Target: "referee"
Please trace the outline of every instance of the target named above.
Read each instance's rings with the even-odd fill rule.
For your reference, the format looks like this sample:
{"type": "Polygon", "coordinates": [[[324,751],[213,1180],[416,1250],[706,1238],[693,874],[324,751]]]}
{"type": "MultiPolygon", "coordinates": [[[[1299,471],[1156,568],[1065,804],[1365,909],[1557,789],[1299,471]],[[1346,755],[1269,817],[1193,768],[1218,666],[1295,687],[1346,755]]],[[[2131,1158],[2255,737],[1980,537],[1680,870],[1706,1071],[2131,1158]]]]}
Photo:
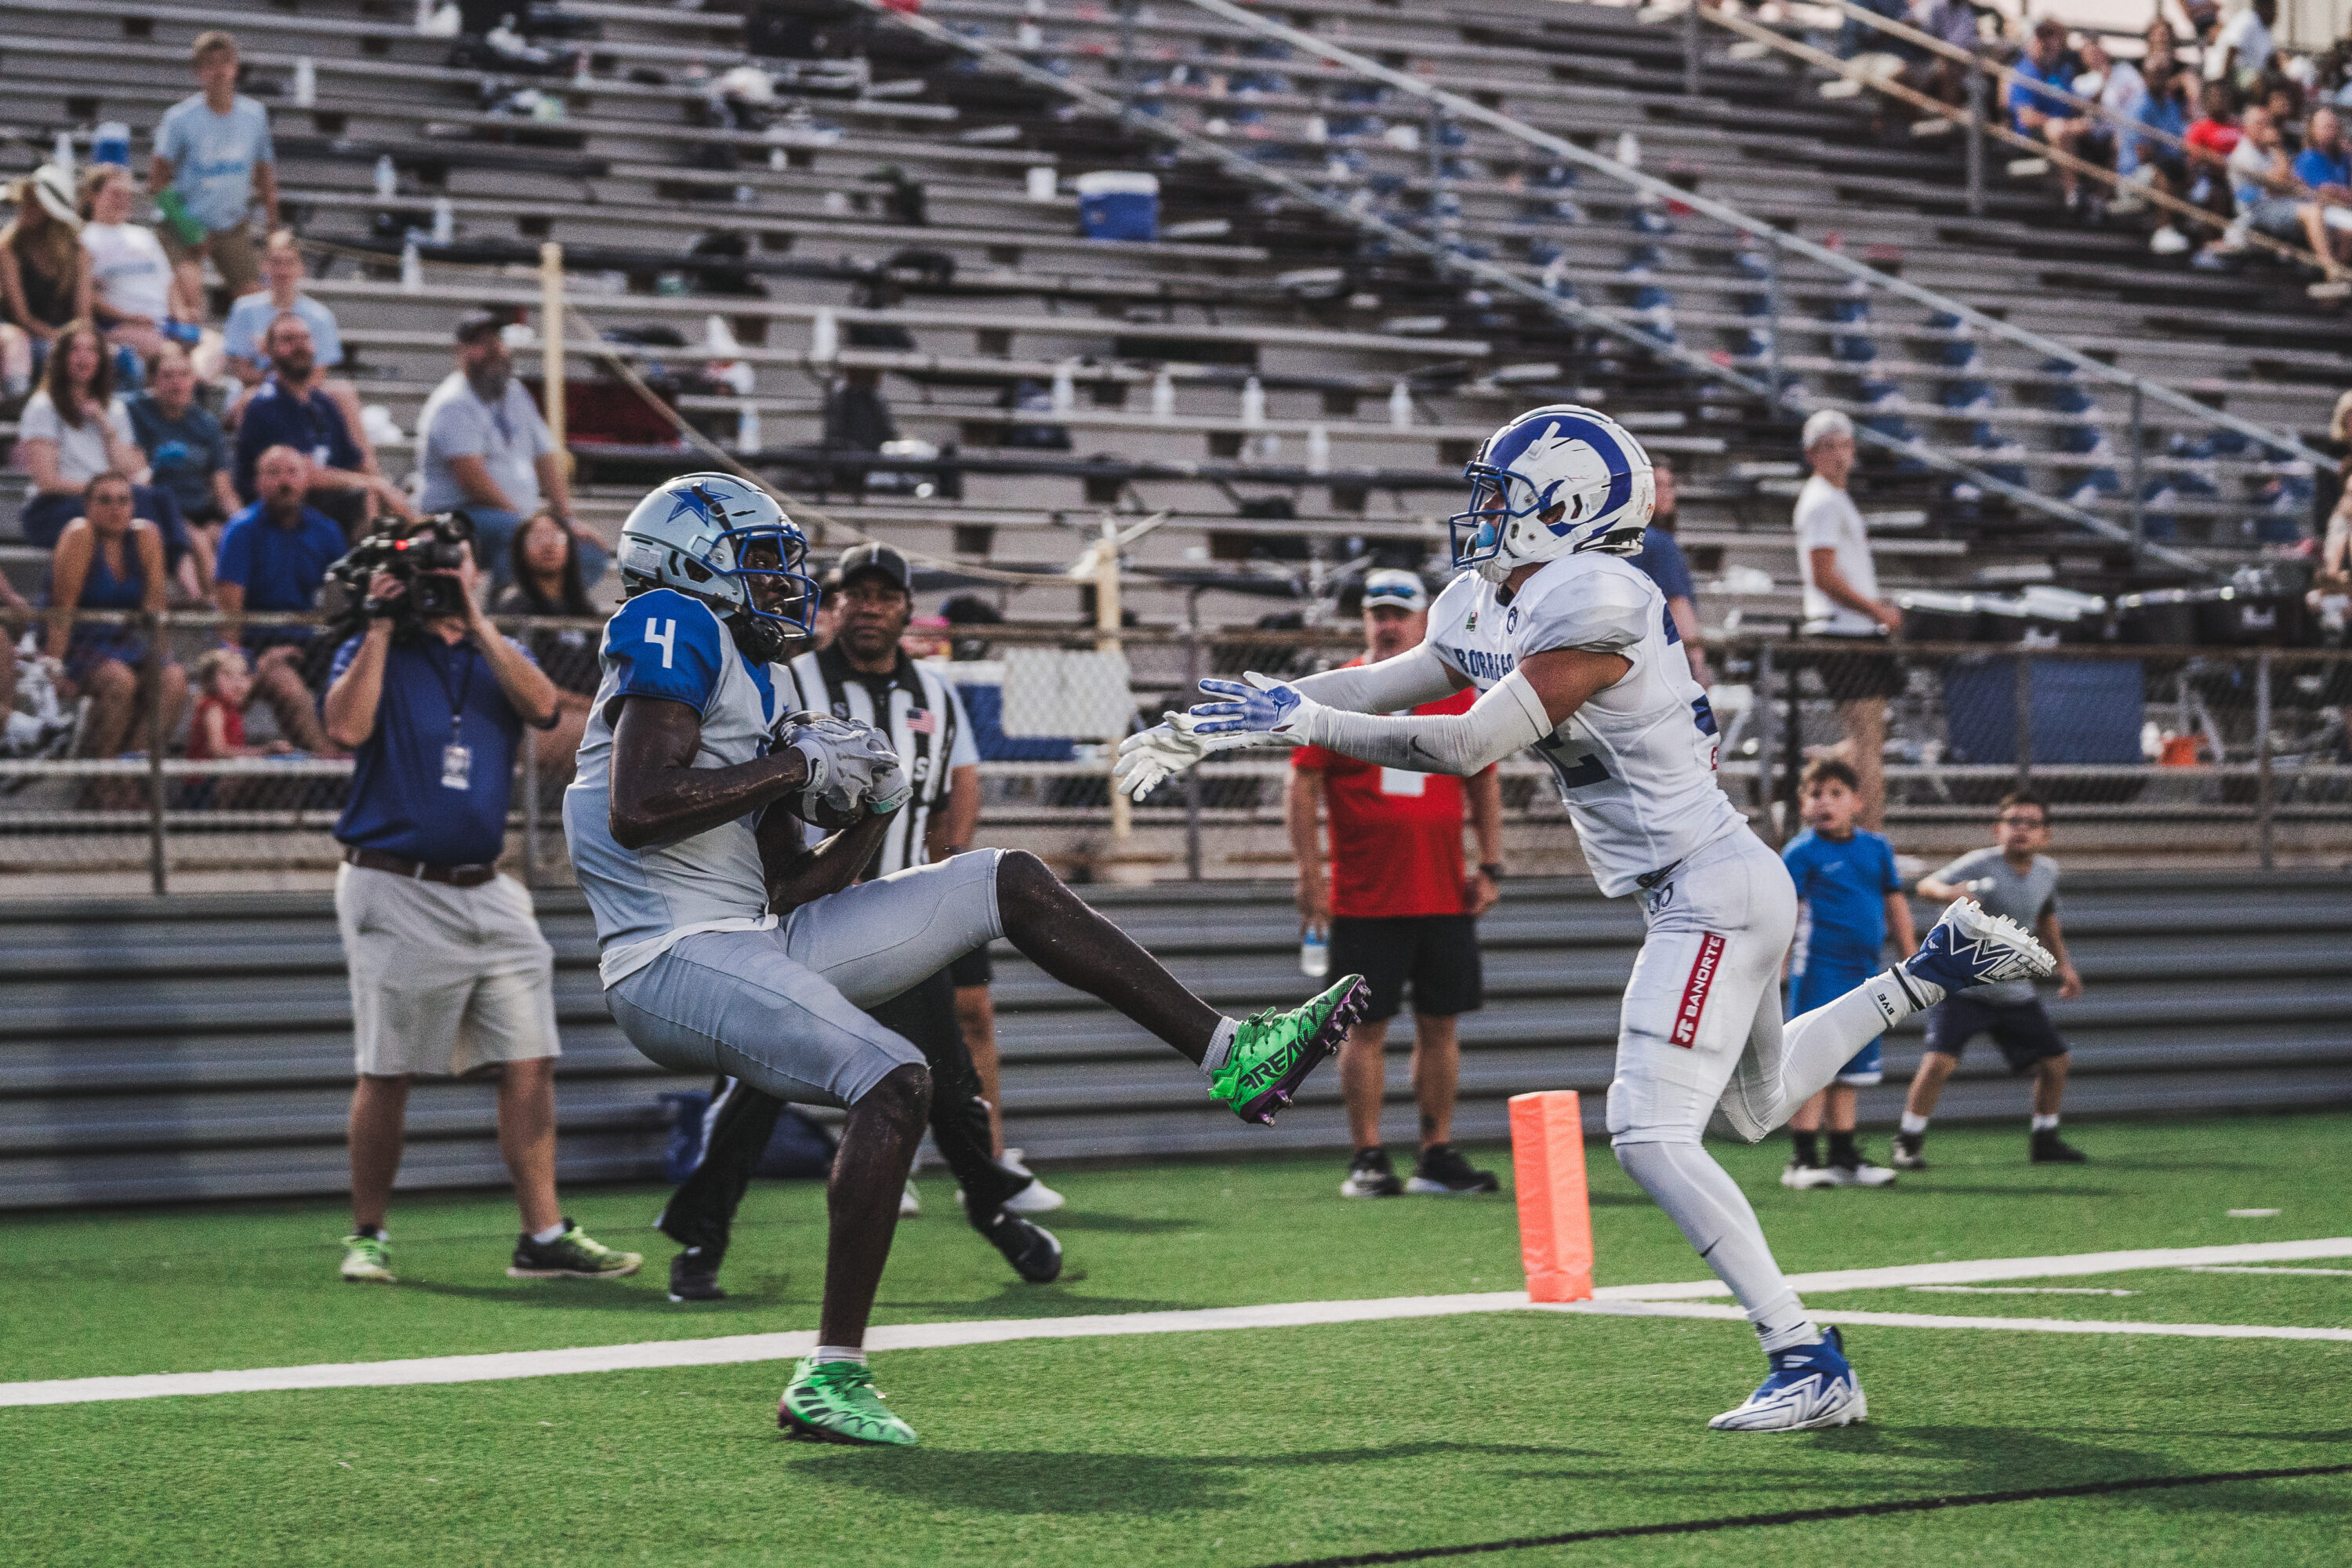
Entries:
{"type": "MultiPolygon", "coordinates": [[[[978,752],[970,723],[951,683],[900,648],[913,609],[912,572],[904,555],[884,544],[864,544],[845,551],[824,597],[839,609],[835,639],[790,665],[791,707],[866,722],[887,736],[915,792],[887,832],[866,877],[881,877],[961,852],[978,818],[978,752]]],[[[966,1216],[1026,1280],[1042,1283],[1058,1277],[1062,1260],[1059,1241],[1007,1205],[1034,1180],[994,1159],[988,1104],[958,1024],[952,969],[944,969],[870,1013],[923,1051],[934,1079],[929,1120],[936,1145],[963,1190],[966,1216]]],[[[722,1298],[717,1279],[736,1209],[774,1128],[782,1102],[733,1079],[722,1079],[707,1121],[708,1137],[701,1162],[667,1205],[658,1227],[687,1249],[673,1260],[670,1296],[677,1301],[722,1298]]]]}

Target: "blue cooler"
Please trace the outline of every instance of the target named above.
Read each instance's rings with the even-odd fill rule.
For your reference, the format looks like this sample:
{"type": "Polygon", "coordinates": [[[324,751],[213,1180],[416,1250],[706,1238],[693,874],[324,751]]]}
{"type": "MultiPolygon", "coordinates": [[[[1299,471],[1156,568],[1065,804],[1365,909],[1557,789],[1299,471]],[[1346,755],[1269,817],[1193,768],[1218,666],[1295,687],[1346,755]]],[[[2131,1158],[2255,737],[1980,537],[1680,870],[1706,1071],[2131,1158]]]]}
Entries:
{"type": "Polygon", "coordinates": [[[1072,183],[1078,196],[1082,236],[1093,239],[1152,242],[1158,239],[1159,206],[1159,181],[1149,173],[1097,172],[1080,175],[1072,183]]]}

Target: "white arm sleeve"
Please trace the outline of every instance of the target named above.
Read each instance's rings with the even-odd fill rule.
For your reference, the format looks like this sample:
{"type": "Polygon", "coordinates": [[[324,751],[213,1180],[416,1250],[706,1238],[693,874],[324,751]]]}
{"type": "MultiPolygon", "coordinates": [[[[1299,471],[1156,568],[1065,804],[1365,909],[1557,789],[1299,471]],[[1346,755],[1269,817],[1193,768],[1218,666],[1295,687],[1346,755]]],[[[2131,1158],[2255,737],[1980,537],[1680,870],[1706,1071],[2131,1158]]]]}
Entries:
{"type": "Polygon", "coordinates": [[[1303,695],[1328,707],[1360,713],[1388,713],[1439,700],[1455,692],[1463,680],[1426,642],[1395,657],[1367,665],[1329,669],[1290,683],[1303,695]]]}
{"type": "Polygon", "coordinates": [[[1464,712],[1456,715],[1387,717],[1321,707],[1309,710],[1304,741],[1373,764],[1467,777],[1537,742],[1555,728],[1540,699],[1522,673],[1515,670],[1464,712]]]}

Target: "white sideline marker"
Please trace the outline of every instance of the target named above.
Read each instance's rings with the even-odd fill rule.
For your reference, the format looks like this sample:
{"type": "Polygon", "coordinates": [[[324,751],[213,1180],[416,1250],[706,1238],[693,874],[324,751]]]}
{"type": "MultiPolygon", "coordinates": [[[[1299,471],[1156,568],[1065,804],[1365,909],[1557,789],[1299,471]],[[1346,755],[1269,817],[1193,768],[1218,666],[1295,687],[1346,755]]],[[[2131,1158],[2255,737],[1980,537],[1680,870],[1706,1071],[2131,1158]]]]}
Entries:
{"type": "MultiPolygon", "coordinates": [[[[205,1372],[105,1376],[0,1384],[0,1407],[327,1388],[416,1386],[589,1373],[754,1363],[796,1358],[815,1348],[816,1333],[807,1331],[531,1351],[205,1372]]],[[[1286,1303],[1183,1310],[882,1326],[868,1332],[868,1348],[879,1352],[1016,1342],[1378,1321],[1519,1310],[1745,1321],[1740,1309],[1699,1299],[1729,1294],[1727,1287],[1712,1280],[1600,1288],[1594,1300],[1531,1307],[1525,1291],[1286,1303]]],[[[2299,1241],[1946,1262],[1793,1276],[1791,1286],[1813,1293],[2084,1275],[2145,1269],[2352,1257],[2352,1237],[2299,1241]]],[[[1902,1327],[2352,1342],[2352,1329],[2107,1322],[1832,1310],[1810,1314],[1821,1321],[1902,1327]]]]}
{"type": "Polygon", "coordinates": [[[2139,1291],[2125,1289],[2071,1287],[2012,1287],[1928,1284],[1906,1287],[1912,1293],[1992,1294],[1999,1295],[2066,1295],[2071,1296],[2130,1297],[2137,1295],[2139,1291]]]}

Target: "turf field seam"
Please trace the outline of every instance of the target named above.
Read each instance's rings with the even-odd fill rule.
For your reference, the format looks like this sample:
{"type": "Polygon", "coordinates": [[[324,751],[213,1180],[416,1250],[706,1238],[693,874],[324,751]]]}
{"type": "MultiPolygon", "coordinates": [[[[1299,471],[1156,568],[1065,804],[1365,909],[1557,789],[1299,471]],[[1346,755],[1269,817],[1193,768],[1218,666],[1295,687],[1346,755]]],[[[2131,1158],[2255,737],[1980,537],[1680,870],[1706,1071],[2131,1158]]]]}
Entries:
{"type": "Polygon", "coordinates": [[[1779,1512],[1603,1528],[1449,1546],[1399,1550],[1291,1561],[1266,1568],[1381,1568],[1386,1565],[1621,1539],[1702,1533],[2170,1489],[2352,1474],[2352,1463],[2321,1466],[2124,1479],[2057,1487],[1898,1500],[1779,1512]]]}
{"type": "MultiPolygon", "coordinates": [[[[631,1342],[550,1350],[202,1372],[103,1376],[0,1384],[0,1407],[324,1388],[425,1385],[587,1373],[752,1363],[804,1356],[816,1343],[814,1331],[631,1342]]],[[[1525,1292],[1509,1291],[1126,1313],[890,1325],[871,1330],[867,1343],[874,1351],[937,1348],[1031,1340],[1309,1326],[1530,1310],[1525,1292]]],[[[2011,1279],[2216,1263],[2352,1256],[2352,1237],[1940,1263],[1795,1276],[1790,1282],[1802,1291],[1878,1289],[1950,1279],[2011,1279]]],[[[1811,1313],[1822,1321],[1900,1327],[2296,1340],[2352,1340],[2352,1329],[2292,1329],[2256,1325],[2104,1323],[2050,1319],[1988,1318],[1829,1310],[1811,1313]]],[[[1691,1299],[1725,1290],[1711,1281],[1601,1288],[1595,1300],[1535,1310],[1616,1315],[1737,1320],[1745,1316],[1734,1306],[1691,1299]]]]}

